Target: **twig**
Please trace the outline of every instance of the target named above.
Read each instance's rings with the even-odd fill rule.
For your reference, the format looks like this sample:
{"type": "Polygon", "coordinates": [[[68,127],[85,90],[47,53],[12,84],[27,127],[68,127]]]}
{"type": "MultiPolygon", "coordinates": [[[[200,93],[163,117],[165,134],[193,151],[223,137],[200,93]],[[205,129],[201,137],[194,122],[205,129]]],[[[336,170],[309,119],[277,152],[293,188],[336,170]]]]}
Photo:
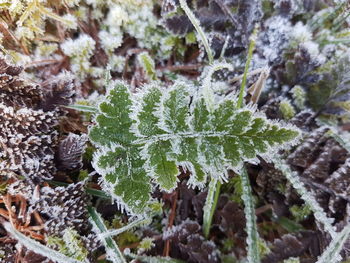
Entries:
{"type": "Polygon", "coordinates": [[[156,69],[160,71],[184,71],[193,70],[197,70],[205,65],[199,64],[190,64],[188,65],[173,65],[169,66],[157,67],[156,69]]]}
{"type": "MultiPolygon", "coordinates": [[[[178,195],[178,191],[176,191],[173,197],[172,207],[171,209],[171,213],[170,213],[167,227],[168,229],[172,227],[174,223],[176,212],[177,201],[178,195]]],[[[170,239],[166,240],[164,249],[163,254],[163,256],[168,257],[170,253],[170,239]]]]}

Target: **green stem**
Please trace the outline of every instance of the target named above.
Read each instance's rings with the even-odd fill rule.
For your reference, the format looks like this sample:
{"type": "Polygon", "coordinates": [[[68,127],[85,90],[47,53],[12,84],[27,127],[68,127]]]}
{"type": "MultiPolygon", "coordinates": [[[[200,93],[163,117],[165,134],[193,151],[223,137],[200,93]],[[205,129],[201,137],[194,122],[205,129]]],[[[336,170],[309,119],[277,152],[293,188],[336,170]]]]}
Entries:
{"type": "Polygon", "coordinates": [[[243,104],[243,100],[244,92],[246,84],[247,77],[253,53],[255,47],[257,32],[258,32],[257,28],[255,28],[251,36],[251,39],[248,50],[248,56],[246,61],[245,68],[243,76],[243,78],[240,89],[239,96],[237,104],[237,108],[241,108],[243,104]]]}
{"type": "Polygon", "coordinates": [[[214,58],[211,50],[209,44],[209,42],[204,32],[200,26],[200,23],[188,6],[186,2],[186,0],[180,0],[180,5],[195,28],[203,44],[207,54],[209,62],[209,64],[212,64],[214,60],[214,58]]]}
{"type": "Polygon", "coordinates": [[[260,257],[258,241],[259,241],[259,235],[257,229],[255,210],[255,206],[251,188],[248,174],[245,167],[243,167],[241,175],[242,193],[241,197],[243,201],[244,205],[244,211],[246,219],[247,243],[248,249],[247,258],[249,263],[260,263],[260,257]]]}
{"type": "Polygon", "coordinates": [[[210,66],[206,76],[203,80],[203,96],[206,102],[207,108],[211,113],[214,109],[215,105],[214,100],[214,95],[215,97],[212,87],[212,77],[215,72],[225,68],[231,71],[233,70],[233,66],[231,64],[225,63],[214,63],[214,64],[210,66]]]}
{"type": "Polygon", "coordinates": [[[127,262],[124,257],[122,252],[120,250],[113,238],[109,236],[105,237],[101,235],[107,232],[108,232],[108,230],[104,223],[102,218],[93,207],[89,206],[88,208],[88,212],[90,217],[90,221],[92,225],[94,230],[102,242],[105,247],[109,260],[110,260],[114,263],[125,263],[127,262]]]}
{"type": "Polygon", "coordinates": [[[204,235],[207,239],[208,238],[212,221],[213,217],[217,204],[220,192],[221,182],[216,178],[212,177],[211,182],[210,180],[209,187],[207,197],[205,202],[203,218],[203,229],[204,235]]]}
{"type": "Polygon", "coordinates": [[[146,225],[151,223],[151,218],[139,218],[125,226],[118,229],[108,230],[108,231],[101,234],[100,237],[106,237],[110,236],[110,237],[118,235],[124,232],[141,225],[146,225]]]}

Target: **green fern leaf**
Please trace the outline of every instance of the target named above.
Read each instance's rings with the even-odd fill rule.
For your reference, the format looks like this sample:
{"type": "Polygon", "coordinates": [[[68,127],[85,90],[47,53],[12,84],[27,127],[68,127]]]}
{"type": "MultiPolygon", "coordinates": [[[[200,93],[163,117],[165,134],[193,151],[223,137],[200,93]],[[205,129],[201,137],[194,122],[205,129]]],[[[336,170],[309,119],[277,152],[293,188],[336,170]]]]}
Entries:
{"type": "Polygon", "coordinates": [[[250,107],[239,109],[235,106],[237,102],[234,96],[218,99],[213,109],[209,111],[203,95],[192,92],[190,87],[183,83],[176,83],[170,88],[164,89],[152,84],[137,94],[130,94],[128,86],[121,82],[113,82],[105,99],[99,106],[99,112],[96,117],[96,123],[90,130],[90,139],[97,147],[97,151],[94,157],[94,167],[102,176],[102,187],[131,213],[142,213],[150,200],[150,194],[153,184],[157,185],[163,190],[170,191],[176,187],[179,164],[190,171],[192,175],[189,183],[193,186],[204,186],[208,175],[226,181],[228,169],[239,170],[243,162],[255,159],[258,154],[266,154],[273,148],[280,148],[297,137],[299,133],[295,128],[267,120],[262,114],[256,112],[254,108],[250,107]]]}

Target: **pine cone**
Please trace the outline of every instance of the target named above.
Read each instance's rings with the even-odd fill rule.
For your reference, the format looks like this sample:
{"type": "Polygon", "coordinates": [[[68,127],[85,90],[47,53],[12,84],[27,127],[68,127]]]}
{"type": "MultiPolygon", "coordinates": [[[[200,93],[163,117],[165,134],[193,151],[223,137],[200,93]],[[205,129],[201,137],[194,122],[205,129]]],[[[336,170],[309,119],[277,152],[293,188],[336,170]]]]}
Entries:
{"type": "Polygon", "coordinates": [[[218,252],[214,243],[210,241],[205,240],[203,236],[199,234],[201,230],[200,225],[196,222],[188,220],[173,228],[163,234],[163,240],[171,240],[171,253],[179,253],[181,258],[187,262],[192,263],[212,263],[219,262],[219,257],[218,252]]]}
{"type": "Polygon", "coordinates": [[[338,195],[344,198],[349,198],[350,194],[350,182],[349,178],[350,172],[350,158],[348,158],[342,166],[341,166],[333,173],[330,176],[326,181],[326,185],[334,191],[338,195]]]}
{"type": "Polygon", "coordinates": [[[87,218],[88,218],[86,207],[88,201],[88,197],[85,193],[84,187],[84,183],[81,182],[76,184],[72,184],[67,187],[57,187],[53,189],[49,187],[45,187],[41,188],[40,193],[41,195],[39,200],[33,202],[31,209],[37,211],[49,219],[45,223],[47,232],[51,235],[61,236],[65,228],[71,227],[81,233],[89,227],[87,218]]]}
{"type": "Polygon", "coordinates": [[[0,168],[2,175],[15,175],[23,176],[33,182],[39,182],[43,180],[52,178],[52,174],[55,170],[54,163],[54,149],[57,142],[57,134],[54,128],[57,124],[57,119],[54,112],[44,112],[41,110],[35,110],[28,108],[22,108],[18,109],[0,103],[0,168]]]}
{"type": "Polygon", "coordinates": [[[82,155],[85,149],[86,143],[88,139],[86,135],[81,135],[81,136],[70,133],[65,139],[61,141],[58,148],[57,161],[57,165],[60,170],[74,170],[82,168],[82,155]]]}
{"type": "MultiPolygon", "coordinates": [[[[4,59],[0,58],[0,171],[1,175],[10,177],[24,176],[30,183],[35,184],[52,178],[56,170],[54,159],[58,141],[56,129],[58,122],[58,118],[63,112],[57,106],[70,104],[73,95],[74,81],[72,76],[67,73],[62,73],[55,77],[46,81],[40,86],[23,79],[20,75],[22,68],[8,65],[4,59]]],[[[74,154],[76,168],[81,165],[80,157],[81,151],[76,150],[74,154]]]]}
{"type": "Polygon", "coordinates": [[[0,103],[4,104],[8,106],[17,107],[24,107],[37,108],[43,97],[42,91],[38,85],[29,82],[19,77],[19,73],[20,74],[24,68],[8,65],[4,59],[0,57],[0,103]]]}
{"type": "Polygon", "coordinates": [[[317,154],[319,153],[321,145],[328,139],[324,136],[325,132],[329,129],[322,127],[315,130],[296,148],[292,154],[290,154],[287,160],[289,164],[293,165],[297,167],[304,168],[304,169],[310,166],[311,163],[317,158],[317,154]]]}
{"type": "Polygon", "coordinates": [[[312,257],[314,262],[320,254],[323,248],[322,240],[324,241],[321,233],[313,231],[303,231],[298,233],[292,234],[287,234],[282,236],[281,239],[276,239],[273,244],[273,249],[272,247],[271,252],[262,259],[262,263],[277,263],[282,262],[290,257],[301,257],[307,250],[312,257]]]}

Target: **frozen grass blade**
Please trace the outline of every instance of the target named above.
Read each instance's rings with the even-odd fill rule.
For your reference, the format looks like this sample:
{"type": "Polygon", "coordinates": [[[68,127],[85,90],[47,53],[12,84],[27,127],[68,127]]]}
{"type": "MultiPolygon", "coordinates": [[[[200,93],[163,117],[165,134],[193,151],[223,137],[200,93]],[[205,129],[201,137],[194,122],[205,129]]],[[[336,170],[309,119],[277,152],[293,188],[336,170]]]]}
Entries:
{"type": "Polygon", "coordinates": [[[250,65],[253,53],[255,46],[256,39],[257,35],[257,28],[255,28],[251,36],[251,40],[249,45],[247,58],[245,66],[245,68],[241,85],[240,89],[239,96],[237,103],[237,107],[240,108],[242,107],[244,95],[244,91],[245,89],[248,72],[250,65]]]}
{"type": "Polygon", "coordinates": [[[203,208],[204,213],[203,214],[203,229],[204,235],[207,239],[208,238],[212,221],[213,217],[217,204],[220,192],[221,183],[218,179],[214,178],[210,180],[208,192],[206,199],[205,204],[203,208]]]}
{"type": "Polygon", "coordinates": [[[348,225],[339,233],[337,233],[327,248],[319,258],[317,262],[318,263],[330,263],[328,262],[336,263],[342,260],[340,253],[342,249],[344,244],[350,236],[350,225],[348,225]]]}
{"type": "Polygon", "coordinates": [[[101,234],[100,236],[104,238],[110,236],[110,237],[113,236],[118,235],[133,228],[141,225],[145,225],[150,224],[151,220],[151,218],[141,218],[132,222],[125,226],[118,229],[110,230],[101,234]]]}
{"type": "Polygon", "coordinates": [[[326,214],[322,208],[315,199],[313,195],[305,188],[304,184],[300,181],[297,173],[292,171],[288,165],[282,160],[277,156],[275,156],[274,161],[275,167],[280,170],[287,179],[292,185],[293,187],[298,193],[307,205],[309,205],[314,214],[315,219],[322,224],[324,228],[333,238],[337,235],[334,227],[332,226],[333,220],[332,218],[328,218],[326,214]]]}
{"type": "Polygon", "coordinates": [[[125,253],[127,256],[145,263],[185,263],[184,261],[175,259],[168,257],[158,257],[146,256],[138,255],[131,253],[129,249],[128,248],[125,252],[125,253]]]}
{"type": "Polygon", "coordinates": [[[64,106],[65,108],[72,109],[83,112],[96,113],[98,112],[98,109],[96,107],[92,106],[85,105],[73,104],[75,105],[65,106],[64,106]]]}
{"type": "Polygon", "coordinates": [[[93,226],[93,229],[99,237],[104,245],[106,250],[107,256],[107,258],[113,262],[114,263],[125,263],[127,262],[124,257],[122,253],[119,249],[116,243],[110,236],[104,237],[100,236],[103,234],[108,231],[108,230],[105,225],[104,226],[103,220],[101,217],[93,207],[88,207],[88,211],[90,216],[90,221],[93,226]]]}
{"type": "MultiPolygon", "coordinates": [[[[242,195],[241,197],[243,201],[244,205],[244,211],[246,219],[247,243],[247,249],[248,251],[247,255],[247,259],[249,263],[260,263],[259,245],[258,247],[259,235],[257,229],[254,201],[248,175],[244,165],[241,173],[242,195]]],[[[243,100],[244,92],[246,84],[247,76],[255,45],[256,38],[257,34],[257,29],[256,27],[252,34],[251,39],[248,50],[248,55],[243,76],[242,83],[240,88],[239,97],[237,103],[237,108],[242,108],[243,104],[243,100]]]]}
{"type": "Polygon", "coordinates": [[[4,221],[3,225],[7,232],[11,234],[17,241],[28,249],[49,259],[59,263],[65,262],[66,263],[85,263],[90,262],[86,259],[85,261],[81,261],[68,257],[63,254],[44,245],[30,238],[29,238],[16,230],[10,223],[4,221]]]}
{"type": "Polygon", "coordinates": [[[207,54],[209,62],[209,64],[212,64],[214,60],[214,58],[210,47],[209,42],[204,32],[200,26],[200,22],[199,21],[195,16],[188,6],[186,2],[186,0],[180,0],[180,5],[195,28],[203,44],[207,54]]]}
{"type": "Polygon", "coordinates": [[[259,244],[258,246],[259,236],[257,229],[255,210],[255,206],[251,188],[248,175],[245,167],[243,167],[241,174],[242,194],[241,198],[242,198],[244,205],[244,211],[246,219],[247,242],[248,249],[247,258],[249,263],[260,263],[259,244]]]}

